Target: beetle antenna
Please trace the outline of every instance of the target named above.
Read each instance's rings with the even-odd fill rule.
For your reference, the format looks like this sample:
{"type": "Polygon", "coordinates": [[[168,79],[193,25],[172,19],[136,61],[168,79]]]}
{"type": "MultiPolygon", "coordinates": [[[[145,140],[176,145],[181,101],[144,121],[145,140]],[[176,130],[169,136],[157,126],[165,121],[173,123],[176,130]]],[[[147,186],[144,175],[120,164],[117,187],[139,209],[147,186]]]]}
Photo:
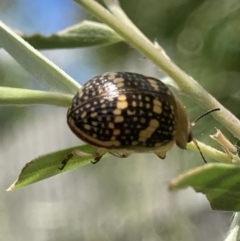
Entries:
{"type": "Polygon", "coordinates": [[[196,123],[202,118],[211,113],[216,111],[220,111],[220,108],[215,108],[213,109],[212,109],[208,111],[199,117],[194,121],[191,123],[192,128],[194,126],[195,126],[196,123]]]}
{"type": "MultiPolygon", "coordinates": [[[[216,111],[220,111],[220,108],[215,108],[213,109],[212,109],[208,111],[202,115],[194,121],[191,123],[192,128],[194,126],[195,126],[196,123],[202,118],[211,113],[216,111]]],[[[199,151],[200,154],[205,163],[207,163],[207,162],[198,144],[197,140],[193,139],[192,140],[193,142],[199,151]]]]}
{"type": "Polygon", "coordinates": [[[196,139],[194,139],[192,140],[195,145],[199,151],[200,154],[205,163],[207,163],[207,162],[200,148],[196,139]]]}

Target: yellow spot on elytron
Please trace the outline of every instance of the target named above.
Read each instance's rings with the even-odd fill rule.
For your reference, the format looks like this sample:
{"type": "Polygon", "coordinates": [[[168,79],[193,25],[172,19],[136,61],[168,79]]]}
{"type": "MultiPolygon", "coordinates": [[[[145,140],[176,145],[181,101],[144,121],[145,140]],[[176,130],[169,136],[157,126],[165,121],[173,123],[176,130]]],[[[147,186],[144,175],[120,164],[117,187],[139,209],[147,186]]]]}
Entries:
{"type": "Polygon", "coordinates": [[[159,89],[158,84],[157,86],[156,80],[154,80],[149,78],[146,80],[148,80],[150,84],[154,89],[158,91],[159,89]]]}
{"type": "Polygon", "coordinates": [[[116,84],[124,82],[124,78],[120,77],[116,78],[114,78],[113,82],[116,84]]]}
{"type": "Polygon", "coordinates": [[[138,141],[134,141],[130,144],[134,146],[135,146],[139,144],[139,142],[138,141]]]}
{"type": "Polygon", "coordinates": [[[106,104],[105,103],[101,105],[101,108],[104,109],[106,108],[106,104]]]}
{"type": "Polygon", "coordinates": [[[163,131],[163,134],[167,135],[170,134],[169,132],[165,131],[163,131]]]}
{"type": "Polygon", "coordinates": [[[88,96],[85,95],[83,98],[84,100],[88,100],[88,96]]]}
{"type": "Polygon", "coordinates": [[[119,123],[124,121],[124,120],[123,116],[116,116],[114,120],[115,123],[119,123]]]}
{"type": "Polygon", "coordinates": [[[113,112],[114,115],[121,115],[122,111],[119,109],[115,109],[113,112]]]}
{"type": "Polygon", "coordinates": [[[116,140],[116,136],[112,136],[111,139],[111,141],[115,141],[116,140]]]}
{"type": "Polygon", "coordinates": [[[86,106],[86,108],[90,108],[91,104],[90,106],[89,102],[86,106]]]}
{"type": "Polygon", "coordinates": [[[117,76],[113,73],[107,75],[108,80],[115,80],[117,78],[114,76],[117,76]]]}
{"type": "Polygon", "coordinates": [[[108,124],[108,128],[112,129],[116,128],[115,127],[114,123],[110,122],[108,124]]]}
{"type": "Polygon", "coordinates": [[[102,114],[107,114],[108,110],[107,112],[107,109],[103,109],[105,110],[102,110],[102,114]]]}
{"type": "Polygon", "coordinates": [[[161,114],[162,112],[162,108],[158,106],[154,105],[153,109],[153,113],[154,112],[158,114],[161,114]]]}
{"type": "Polygon", "coordinates": [[[128,134],[132,131],[129,129],[125,129],[124,132],[126,134],[128,134]]]}
{"type": "Polygon", "coordinates": [[[163,143],[161,141],[160,143],[156,143],[155,146],[155,147],[159,147],[163,145],[163,143]]]}
{"type": "Polygon", "coordinates": [[[135,115],[136,113],[135,109],[134,111],[128,110],[127,111],[127,115],[132,116],[130,115],[135,115]]]}
{"type": "Polygon", "coordinates": [[[132,104],[133,107],[136,107],[137,106],[137,102],[135,101],[133,101],[132,104]]]}
{"type": "Polygon", "coordinates": [[[97,126],[98,124],[98,122],[94,121],[91,122],[92,126],[97,126]]]}
{"type": "Polygon", "coordinates": [[[152,136],[152,135],[159,126],[159,121],[155,119],[153,119],[149,122],[149,126],[146,129],[141,131],[139,134],[139,140],[140,142],[144,142],[152,136]]]}
{"type": "Polygon", "coordinates": [[[87,130],[90,130],[91,128],[91,126],[87,124],[86,123],[83,127],[87,130]]]}
{"type": "Polygon", "coordinates": [[[153,112],[158,113],[156,114],[161,114],[162,112],[162,104],[159,100],[155,98],[153,101],[153,112]]]}
{"type": "Polygon", "coordinates": [[[79,92],[79,97],[80,99],[83,95],[83,92],[81,92],[83,91],[79,92]]]}
{"type": "Polygon", "coordinates": [[[88,112],[83,112],[81,116],[82,119],[86,117],[87,113],[88,112]]]}
{"type": "Polygon", "coordinates": [[[139,105],[139,107],[143,107],[144,103],[142,102],[140,102],[139,105]]]}
{"type": "Polygon", "coordinates": [[[174,110],[174,106],[172,105],[170,105],[170,107],[173,111],[174,110]]]}
{"type": "Polygon", "coordinates": [[[158,106],[162,107],[162,102],[160,101],[156,98],[153,100],[153,104],[158,106]]]}
{"type": "Polygon", "coordinates": [[[149,103],[145,103],[147,104],[145,105],[147,109],[150,109],[151,105],[149,103]]]}
{"type": "Polygon", "coordinates": [[[155,128],[158,128],[159,126],[159,121],[155,119],[152,119],[149,124],[149,126],[151,126],[155,128]]]}
{"type": "Polygon", "coordinates": [[[124,85],[124,83],[118,83],[117,86],[119,88],[123,87],[124,85]]]}
{"type": "Polygon", "coordinates": [[[145,118],[141,118],[140,121],[140,123],[146,123],[146,119],[145,118]]]}
{"type": "Polygon", "coordinates": [[[119,101],[125,101],[126,99],[126,95],[119,95],[118,98],[119,101]]]}
{"type": "Polygon", "coordinates": [[[118,101],[117,104],[117,108],[120,109],[126,109],[128,106],[128,102],[126,101],[118,101]]]}
{"type": "Polygon", "coordinates": [[[147,95],[145,98],[146,101],[150,101],[150,99],[147,95]]]}
{"type": "Polygon", "coordinates": [[[91,110],[93,113],[95,111],[95,107],[91,107],[90,111],[91,110]]]}
{"type": "Polygon", "coordinates": [[[99,114],[97,112],[93,112],[93,114],[92,112],[90,116],[93,118],[97,116],[99,114]]]}
{"type": "Polygon", "coordinates": [[[113,131],[113,135],[119,135],[120,134],[120,130],[118,129],[116,129],[113,131]]]}

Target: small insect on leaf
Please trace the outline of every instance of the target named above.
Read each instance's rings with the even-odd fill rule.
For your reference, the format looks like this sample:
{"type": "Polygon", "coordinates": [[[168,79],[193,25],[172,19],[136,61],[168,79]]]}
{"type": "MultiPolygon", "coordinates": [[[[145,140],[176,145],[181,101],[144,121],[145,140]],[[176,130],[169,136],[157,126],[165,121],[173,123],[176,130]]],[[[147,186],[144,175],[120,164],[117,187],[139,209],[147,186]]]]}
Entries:
{"type": "MultiPolygon", "coordinates": [[[[185,108],[166,85],[158,79],[140,74],[128,72],[110,72],[95,77],[86,82],[73,98],[72,105],[69,107],[67,115],[67,122],[70,128],[81,140],[98,148],[94,163],[98,162],[106,152],[118,157],[124,158],[134,153],[155,153],[159,158],[164,159],[167,153],[175,144],[182,149],[186,149],[187,143],[193,141],[192,126],[187,115],[185,108]]],[[[71,158],[66,158],[63,163],[63,168],[71,158]]]]}

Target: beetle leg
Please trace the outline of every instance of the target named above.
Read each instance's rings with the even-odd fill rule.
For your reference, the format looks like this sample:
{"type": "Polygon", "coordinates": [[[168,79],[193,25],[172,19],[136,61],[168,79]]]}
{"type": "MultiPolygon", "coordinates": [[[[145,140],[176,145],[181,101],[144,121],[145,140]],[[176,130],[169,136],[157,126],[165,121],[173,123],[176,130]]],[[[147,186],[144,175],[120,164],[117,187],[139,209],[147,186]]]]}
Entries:
{"type": "Polygon", "coordinates": [[[94,164],[98,163],[106,152],[105,150],[99,149],[98,149],[95,154],[94,161],[91,161],[92,164],[94,164]]]}
{"type": "Polygon", "coordinates": [[[159,158],[164,159],[166,158],[166,152],[155,152],[155,153],[159,158]]]}
{"type": "Polygon", "coordinates": [[[132,154],[132,152],[127,152],[119,153],[113,152],[109,152],[110,154],[119,158],[126,158],[132,154]]]}
{"type": "Polygon", "coordinates": [[[64,168],[67,164],[74,156],[83,157],[92,157],[93,155],[89,153],[83,152],[77,149],[74,149],[71,153],[67,155],[67,157],[63,160],[61,161],[61,165],[63,166],[59,167],[59,170],[63,170],[64,168]]]}
{"type": "MultiPolygon", "coordinates": [[[[95,157],[93,162],[92,160],[92,164],[94,164],[98,163],[106,152],[105,150],[99,149],[98,149],[96,153],[96,157],[95,157]]],[[[119,153],[115,152],[107,152],[110,154],[119,158],[126,158],[132,153],[130,152],[119,153]]]]}
{"type": "MultiPolygon", "coordinates": [[[[59,167],[59,170],[63,170],[64,168],[67,164],[74,156],[83,157],[94,157],[94,160],[90,162],[93,164],[94,164],[98,163],[106,152],[106,150],[100,149],[97,150],[94,156],[93,155],[89,153],[83,152],[77,149],[75,149],[69,154],[67,156],[64,160],[61,161],[61,167],[59,167]]],[[[131,152],[118,153],[116,152],[109,152],[110,154],[119,158],[124,158],[128,157],[131,153],[131,152]]]]}

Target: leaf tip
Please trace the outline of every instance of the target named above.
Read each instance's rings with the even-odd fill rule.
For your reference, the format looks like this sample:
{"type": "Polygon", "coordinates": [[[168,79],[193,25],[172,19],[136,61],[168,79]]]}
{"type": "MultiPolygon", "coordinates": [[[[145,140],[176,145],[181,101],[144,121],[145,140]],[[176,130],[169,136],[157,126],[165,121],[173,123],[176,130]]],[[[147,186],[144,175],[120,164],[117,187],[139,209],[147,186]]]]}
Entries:
{"type": "Polygon", "coordinates": [[[176,181],[174,179],[168,183],[168,189],[171,191],[173,191],[177,189],[178,188],[177,185],[176,181]]]}
{"type": "Polygon", "coordinates": [[[7,192],[12,191],[15,189],[16,189],[16,184],[15,186],[16,182],[16,180],[10,187],[6,189],[7,192]]]}

